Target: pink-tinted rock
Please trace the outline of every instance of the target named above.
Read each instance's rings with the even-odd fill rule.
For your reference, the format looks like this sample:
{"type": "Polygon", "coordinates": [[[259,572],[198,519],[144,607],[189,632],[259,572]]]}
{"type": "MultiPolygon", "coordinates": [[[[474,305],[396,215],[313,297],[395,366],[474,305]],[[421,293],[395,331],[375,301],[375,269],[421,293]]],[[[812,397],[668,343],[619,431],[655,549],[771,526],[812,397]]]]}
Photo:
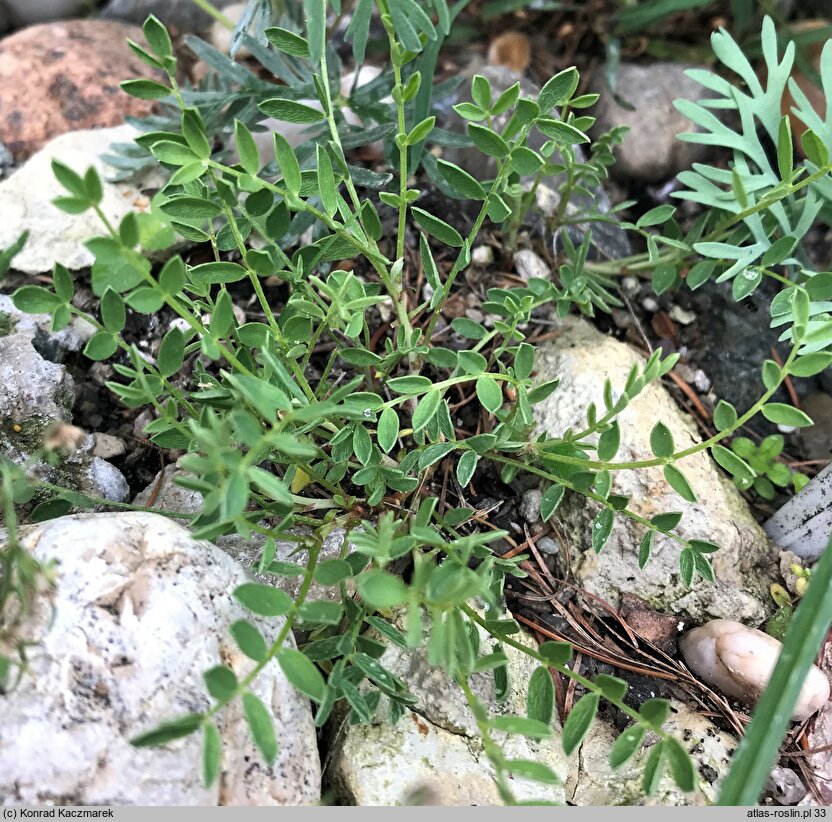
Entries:
{"type": "Polygon", "coordinates": [[[53,137],[71,131],[117,125],[128,115],[143,116],[151,112],[153,103],[128,96],[118,86],[122,80],[143,76],[152,76],[152,70],[138,59],[127,46],[126,38],[144,42],[140,28],[115,22],[98,20],[71,20],[41,24],[26,28],[0,41],[0,139],[18,160],[26,159],[53,137]]]}

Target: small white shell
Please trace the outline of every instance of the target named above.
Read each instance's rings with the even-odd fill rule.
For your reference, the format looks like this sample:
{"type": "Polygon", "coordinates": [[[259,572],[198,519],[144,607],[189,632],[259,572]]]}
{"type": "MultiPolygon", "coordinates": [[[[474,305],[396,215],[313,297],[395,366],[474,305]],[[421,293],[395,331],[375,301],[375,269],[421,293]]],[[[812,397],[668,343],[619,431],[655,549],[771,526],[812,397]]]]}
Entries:
{"type": "MultiPolygon", "coordinates": [[[[680,650],[688,667],[708,684],[749,705],[753,705],[765,689],[782,648],[782,643],[763,632],[729,620],[716,619],[686,633],[679,641],[680,650]]],[[[804,721],[826,703],[830,695],[830,682],[820,669],[813,665],[807,675],[793,712],[792,720],[804,721]]]]}

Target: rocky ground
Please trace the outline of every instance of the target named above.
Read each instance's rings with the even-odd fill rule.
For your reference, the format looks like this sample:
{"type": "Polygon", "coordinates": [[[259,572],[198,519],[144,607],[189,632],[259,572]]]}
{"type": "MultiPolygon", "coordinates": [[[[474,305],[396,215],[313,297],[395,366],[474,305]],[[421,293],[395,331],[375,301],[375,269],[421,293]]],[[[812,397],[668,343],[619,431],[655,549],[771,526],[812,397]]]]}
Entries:
{"type": "MultiPolygon", "coordinates": [[[[207,705],[199,673],[219,658],[234,669],[243,665],[223,628],[240,615],[228,591],[251,574],[263,542],[223,536],[214,544],[194,541],[182,524],[157,514],[112,510],[107,500],[181,515],[199,510],[200,496],[174,484],[176,456],[158,450],[143,434],[150,414],[121,407],[105,386],[112,366],[87,361],[80,352],[93,330],[80,320],[55,335],[46,317],[20,314],[7,295],[21,284],[43,282],[57,260],[85,283],[92,258],[81,242],[99,229],[93,214],[66,215],[49,204],[60,192],[49,165],[53,158],[114,177],[102,156],[139,133],[125,118],[147,115],[151,105],[123,96],[117,83],[148,71],[123,44],[149,12],[158,14],[178,34],[211,33],[211,20],[188,0],[108,0],[93,18],[39,23],[35,4],[3,3],[0,26],[10,30],[0,42],[0,249],[11,245],[25,229],[31,238],[0,285],[0,449],[18,462],[35,449],[53,422],[74,423],[87,435],[70,459],[38,468],[39,477],[99,499],[97,513],[72,515],[23,528],[24,542],[39,558],[61,558],[57,585],[30,628],[37,648],[26,685],[0,697],[0,794],[4,801],[103,804],[393,804],[408,801],[479,805],[497,800],[480,740],[460,692],[420,656],[389,648],[383,661],[421,700],[397,725],[352,726],[337,714],[317,736],[308,703],[291,689],[275,663],[262,675],[258,692],[275,717],[281,755],[271,770],[260,765],[239,714],[223,715],[223,777],[213,789],[202,788],[198,737],[170,745],[162,752],[133,749],[126,740],[163,719],[207,705]]],[[[797,584],[788,570],[795,557],[769,541],[759,524],[783,502],[740,493],[704,453],[684,466],[700,501],[681,506],[658,471],[620,472],[614,491],[632,496],[643,516],[684,509],[684,534],[719,543],[713,584],[701,580],[689,589],[679,579],[676,554],[657,548],[647,569],[638,570],[635,534],[620,521],[600,558],[587,542],[594,511],[583,502],[565,502],[554,526],[540,521],[540,491],[529,481],[482,483],[470,502],[512,535],[499,548],[507,555],[530,551],[529,577],[512,585],[507,606],[528,629],[524,642],[563,637],[575,643],[582,673],[613,673],[628,680],[634,702],[662,694],[674,701],[670,728],[691,744],[700,790],[683,796],[666,779],[651,804],[706,804],[713,799],[748,714],[746,708],[719,693],[679,661],[676,640],[683,630],[718,617],[760,627],[775,610],[768,586],[797,584]]],[[[557,435],[582,420],[589,400],[600,400],[605,378],[623,384],[631,367],[655,348],[682,354],[672,377],[646,391],[620,418],[624,459],[650,456],[649,432],[658,416],[682,444],[712,433],[710,412],[719,397],[744,408],[757,397],[760,363],[778,349],[762,299],[735,304],[715,286],[655,294],[649,282],[627,277],[620,282],[624,307],[595,321],[539,319],[539,379],[561,378],[561,390],[535,409],[538,431],[557,435]]],[[[632,197],[638,214],[669,199],[676,173],[703,156],[674,137],[688,126],[671,104],[681,94],[700,94],[676,62],[632,59],[618,67],[618,98],[602,96],[598,130],[625,123],[630,127],[605,196],[610,204],[632,197]]],[[[583,805],[640,801],[637,774],[650,746],[630,765],[613,773],[606,757],[624,718],[610,710],[571,757],[564,756],[559,737],[540,743],[512,738],[510,755],[545,761],[562,779],[544,799],[583,805]]],[[[484,322],[479,306],[485,286],[553,274],[553,238],[529,225],[512,260],[499,255],[500,237],[484,236],[452,313],[484,322]]],[[[518,76],[531,85],[552,67],[541,57],[527,17],[506,17],[519,30],[512,41],[486,30],[468,53],[442,64],[441,71],[491,71],[509,86],[518,76]]],[[[783,460],[811,476],[828,462],[832,419],[832,375],[795,382],[792,397],[817,423],[801,433],[787,431],[783,460]]],[[[824,752],[783,762],[772,774],[764,801],[791,805],[829,802],[832,759],[824,752]]],[[[152,169],[141,177],[106,182],[102,210],[115,223],[130,209],[152,217],[151,197],[162,181],[152,169]]],[[[508,649],[511,687],[507,701],[497,701],[490,676],[477,683],[481,696],[493,713],[523,713],[529,658],[508,649]]],[[[173,317],[132,315],[126,332],[152,357],[173,317]]],[[[796,727],[788,744],[819,748],[832,741],[832,710],[827,703],[814,724],[796,727]]],[[[622,256],[627,239],[614,232],[595,239],[599,256],[622,256]]],[[[820,271],[828,266],[828,233],[819,227],[812,246],[820,271]]],[[[576,697],[566,683],[558,683],[558,714],[562,723],[576,697]]],[[[597,70],[591,88],[603,91],[603,69],[593,57],[584,68],[597,70]]],[[[89,2],[61,3],[66,18],[86,11],[89,2]]],[[[253,300],[239,290],[236,310],[252,316],[253,300]]],[[[278,559],[303,563],[288,543],[278,546],[278,559]]],[[[758,441],[775,429],[758,424],[745,434],[758,441]]],[[[81,287],[75,300],[94,306],[92,290],[81,287]]],[[[335,533],[323,548],[337,554],[343,535],[335,533]]],[[[517,780],[520,799],[542,794],[517,780]]],[[[312,597],[332,596],[321,586],[312,597]]]]}

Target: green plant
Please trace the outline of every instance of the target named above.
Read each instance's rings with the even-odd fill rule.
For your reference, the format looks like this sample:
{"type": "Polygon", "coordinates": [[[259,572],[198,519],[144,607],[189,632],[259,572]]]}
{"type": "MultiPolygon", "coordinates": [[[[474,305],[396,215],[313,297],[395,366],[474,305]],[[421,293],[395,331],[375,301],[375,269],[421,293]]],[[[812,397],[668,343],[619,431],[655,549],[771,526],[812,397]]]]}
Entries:
{"type": "Polygon", "coordinates": [[[742,490],[752,488],[763,498],[769,500],[773,499],[776,491],[775,486],[783,488],[791,485],[796,492],[801,490],[810,479],[803,473],[791,470],[785,463],[778,460],[784,446],[784,439],[782,435],[768,435],[757,445],[748,437],[735,437],[731,443],[731,450],[745,462],[753,472],[753,476],[735,476],[735,481],[742,490]]]}
{"type": "MultiPolygon", "coordinates": [[[[273,657],[293,684],[315,702],[319,726],[342,701],[354,722],[370,722],[384,694],[393,721],[414,701],[403,682],[377,663],[387,641],[412,649],[425,642],[429,660],[457,679],[478,722],[502,799],[514,802],[508,775],[517,772],[547,782],[556,777],[539,763],[506,761],[494,734],[552,735],[551,668],[586,690],[563,727],[567,753],[579,746],[604,698],[633,721],[612,749],[613,764],[624,764],[640,747],[648,730],[658,735],[645,769],[644,791],[654,792],[666,767],[683,791],[696,788],[695,772],[684,746],[662,729],[670,705],[650,699],[635,710],[625,703],[626,682],[606,675],[590,681],[569,669],[570,646],[550,642],[533,651],[512,637],[520,627],[503,613],[502,590],[507,575],[523,576],[519,558],[504,561],[490,547],[503,533],[479,530],[473,509],[443,507],[432,489],[444,461],[463,490],[478,472],[491,471],[507,483],[528,472],[543,482],[542,517],[550,520],[567,492],[584,496],[596,509],[591,545],[601,553],[618,517],[641,525],[640,565],[646,565],[656,538],[676,543],[683,582],[715,578],[708,557],[718,546],[678,534],[681,512],[640,517],[611,489],[614,472],[657,466],[682,500],[696,500],[682,468],[685,457],[707,450],[736,478],[753,469],[724,443],[759,411],[775,423],[810,424],[804,413],[770,400],[787,375],[813,375],[831,363],[832,322],[814,296],[824,276],[799,268],[791,252],[828,195],[830,166],[819,138],[805,137],[810,164],[794,168],[787,128],[778,118],[778,173],[752,168],[744,151],[757,147],[748,125],[732,173],[700,167],[685,184],[711,208],[686,234],[673,220],[673,207],[662,206],[623,226],[644,238],[648,254],[606,264],[588,260],[591,231],[578,247],[567,240],[557,282],[533,279],[521,288],[490,288],[482,310],[496,318],[490,328],[459,317],[450,324],[466,347],[444,347],[435,336],[442,312],[487,220],[513,233],[537,181],[554,170],[565,175],[553,228],[612,218],[593,212],[570,215],[569,202],[598,183],[610,159],[607,142],[586,162],[576,153],[593,118],[574,114],[594,96],[575,96],[579,75],[573,67],[548,80],[535,100],[522,95],[518,83],[496,96],[484,76],[473,78],[470,101],[456,108],[468,120],[467,141],[497,163],[494,178],[482,181],[422,148],[457,140],[438,128],[431,107],[436,50],[462,3],[358,0],[349,29],[356,65],[363,63],[372,12],[380,12],[391,66],[366,88],[340,95],[340,61],[326,39],[327,2],[306,0],[304,29],[293,12],[264,32],[274,49],[243,41],[285,84],[266,84],[199,45],[194,50],[237,81],[237,92],[212,96],[179,88],[171,39],[155,17],[144,23],[147,46],[130,46],[168,81],[127,80],[125,91],[177,108],[178,124],[143,134],[129,171],[152,158],[170,172],[150,239],[170,230],[213,249],[213,261],[191,265],[174,253],[157,269],[143,253],[147,246],[136,214],[110,226],[100,208],[101,184],[94,170],[81,174],[57,162],[52,166],[67,195],[55,203],[68,212],[97,211],[106,233],[85,243],[96,259],[90,277],[101,308],[96,316],[73,305],[75,283],[67,270],[56,265],[52,289],[27,284],[13,294],[19,310],[51,313],[55,330],[79,315],[97,327],[84,352],[93,360],[111,360],[118,379],[107,384],[124,405],[156,412],[145,432],[160,449],[183,449],[181,485],[203,494],[203,508],[190,522],[197,537],[259,533],[266,537],[260,572],[304,577],[297,598],[260,583],[241,586],[234,595],[251,612],[285,619],[272,638],[243,621],[230,629],[253,666],[242,680],[221,664],[203,675],[214,705],[207,713],[180,717],[134,741],[149,747],[202,730],[206,783],[217,777],[221,752],[214,716],[239,698],[264,760],[273,762],[277,744],[268,712],[247,687],[273,657]],[[784,365],[764,364],[762,397],[742,414],[723,401],[714,414],[719,433],[702,443],[679,449],[662,421],[653,426],[651,459],[620,462],[618,416],[645,387],[670,371],[677,359],[654,354],[619,387],[606,382],[603,408],[587,407],[585,428],[554,438],[533,435],[532,406],[558,389],[558,382],[535,382],[535,349],[524,338],[533,310],[609,310],[614,278],[625,271],[651,272],[657,292],[678,285],[681,266],[701,255],[685,279],[693,288],[724,267],[720,279],[772,276],[785,287],[771,309],[794,346],[784,365]],[[542,666],[529,683],[529,716],[488,717],[470,686],[471,677],[492,669],[499,690],[506,683],[503,651],[480,652],[478,629],[534,658],[542,666]],[[479,204],[467,233],[419,204],[422,192],[409,183],[419,164],[445,195],[479,204]],[[123,338],[128,311],[177,317],[152,361],[123,338]],[[310,139],[296,148],[275,131],[272,161],[263,164],[250,127],[257,113],[310,129],[310,139]],[[375,173],[348,163],[348,150],[383,138],[390,174],[375,173]],[[451,409],[450,392],[476,401],[484,426],[472,435],[459,428],[451,409]],[[295,541],[309,551],[306,568],[275,560],[276,539],[295,541]],[[237,162],[213,151],[213,138],[233,116],[237,162]],[[262,318],[240,324],[232,293],[252,293],[262,318]],[[340,557],[318,561],[322,541],[337,528],[344,531],[340,557]],[[340,588],[341,602],[306,601],[312,581],[340,588]],[[284,648],[284,640],[299,623],[313,632],[301,651],[284,648]],[[386,335],[371,326],[375,313],[389,306],[394,318],[386,335]],[[363,99],[361,127],[347,124],[342,107],[363,99]],[[411,275],[418,265],[430,290],[423,302],[413,293],[411,275]],[[403,631],[382,617],[396,607],[404,610],[403,631]],[[527,146],[534,129],[548,140],[539,153],[527,146]],[[267,293],[267,277],[281,281],[282,296],[267,293]],[[408,226],[418,229],[416,246],[408,245],[408,226]],[[772,269],[786,265],[794,280],[772,269]]],[[[102,501],[40,482],[49,499],[33,510],[34,520],[102,501]]],[[[5,464],[1,494],[8,513],[21,498],[14,469],[5,464]]],[[[5,554],[7,582],[22,557],[13,540],[5,554]]],[[[706,139],[738,140],[714,126],[706,139]]]]}

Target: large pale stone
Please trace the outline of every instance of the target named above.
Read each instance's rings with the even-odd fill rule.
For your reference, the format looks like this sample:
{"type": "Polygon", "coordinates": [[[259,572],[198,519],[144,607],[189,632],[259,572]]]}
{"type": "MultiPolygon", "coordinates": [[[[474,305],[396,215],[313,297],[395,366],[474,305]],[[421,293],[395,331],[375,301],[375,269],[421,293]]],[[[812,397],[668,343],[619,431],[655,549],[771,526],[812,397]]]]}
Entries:
{"type": "Polygon", "coordinates": [[[68,214],[56,208],[52,203],[55,198],[67,194],[55,178],[51,166],[52,159],[57,159],[82,175],[90,165],[97,169],[103,184],[102,211],[114,226],[130,211],[144,212],[150,210],[150,199],[142,193],[142,186],[158,185],[158,180],[147,179],[139,182],[107,182],[112,171],[100,157],[115,143],[130,142],[139,132],[129,124],[111,128],[69,132],[53,139],[10,177],[0,184],[0,248],[9,247],[25,229],[30,231],[29,241],[13,261],[14,269],[28,273],[38,273],[51,270],[56,261],[73,270],[91,266],[94,255],[82,244],[88,239],[106,233],[103,224],[92,209],[81,214],[68,214]]]}
{"type": "Polygon", "coordinates": [[[673,701],[671,715],[663,727],[681,741],[693,758],[698,781],[697,790],[690,794],[682,793],[674,784],[671,777],[666,773],[653,797],[646,798],[642,789],[642,776],[651,745],[656,741],[655,735],[648,735],[646,742],[633,758],[615,771],[609,765],[610,748],[619,734],[611,725],[602,720],[597,720],[577,751],[570,759],[570,771],[566,786],[569,803],[580,806],[635,805],[676,806],[683,805],[710,805],[717,799],[718,781],[729,769],[731,756],[738,743],[734,737],[719,729],[703,716],[681,703],[673,701]]]}
{"type": "Polygon", "coordinates": [[[59,560],[55,591],[39,600],[34,618],[26,623],[25,634],[38,643],[29,653],[30,666],[16,690],[0,697],[0,796],[3,804],[172,805],[284,805],[314,803],[320,798],[320,765],[309,703],[291,687],[274,659],[268,663],[251,688],[272,714],[280,750],[273,768],[266,768],[251,741],[238,700],[218,714],[217,722],[224,743],[221,776],[210,789],[203,786],[201,771],[201,737],[199,733],[157,749],[138,749],[128,744],[131,738],[181,714],[208,710],[212,703],[202,680],[202,672],[222,662],[243,677],[255,664],[238,650],[227,629],[236,619],[247,618],[270,641],[281,628],[281,619],[263,619],[244,611],[230,593],[248,578],[241,566],[210,543],[194,541],[184,528],[158,514],[134,513],[67,516],[24,531],[23,543],[39,560],[59,560]]]}
{"type": "MultiPolygon", "coordinates": [[[[402,679],[419,701],[394,727],[381,720],[371,725],[342,726],[335,739],[329,771],[333,789],[340,801],[361,805],[400,805],[413,793],[424,789],[441,805],[491,805],[502,804],[491,777],[491,767],[483,751],[482,739],[461,689],[450,677],[429,665],[423,651],[409,651],[390,645],[379,663],[402,679]]],[[[526,714],[526,696],[529,679],[538,663],[518,650],[504,646],[508,661],[510,692],[506,700],[498,702],[491,672],[472,676],[472,688],[484,704],[489,715],[526,714]]],[[[555,735],[548,740],[536,741],[515,735],[494,734],[508,759],[532,759],[546,764],[564,780],[566,775],[566,758],[562,750],[559,727],[555,719],[555,735]]],[[[544,785],[515,777],[509,785],[517,798],[564,802],[564,785],[544,785]]],[[[493,640],[481,631],[481,654],[489,653],[493,640]]],[[[532,638],[522,634],[526,643],[534,645],[532,638]]]]}
{"type": "MultiPolygon", "coordinates": [[[[610,539],[599,555],[592,550],[590,536],[597,505],[570,494],[557,513],[568,532],[572,569],[580,585],[616,606],[623,591],[645,598],[653,607],[701,621],[713,617],[731,618],[750,623],[760,623],[773,606],[767,586],[778,578],[778,553],[754,519],[738,491],[707,454],[701,452],[678,462],[699,499],[696,503],[686,503],[665,481],[660,467],[614,472],[613,492],[631,497],[628,508],[645,518],[669,511],[684,512],[677,530],[683,537],[710,540],[721,547],[711,556],[716,577],[713,583],[699,579],[689,589],[679,577],[679,544],[663,538],[656,539],[651,560],[643,571],[638,568],[638,545],[645,529],[628,518],[617,514],[610,539]]],[[[598,332],[585,320],[562,322],[557,339],[539,346],[537,362],[539,381],[561,378],[559,389],[534,408],[538,431],[557,438],[570,428],[577,431],[585,426],[586,407],[593,401],[602,409],[604,380],[611,380],[614,398],[618,398],[633,364],[643,365],[643,359],[628,346],[598,332]]],[[[652,458],[648,436],[656,422],[661,421],[671,430],[677,451],[701,441],[693,423],[661,385],[653,383],[619,416],[621,443],[616,463],[652,458]]]]}
{"type": "MultiPolygon", "coordinates": [[[[201,493],[183,487],[175,482],[176,478],[185,474],[174,465],[168,465],[158,473],[151,484],[134,498],[133,503],[169,513],[197,514],[201,509],[203,499],[201,493]]],[[[294,597],[298,594],[303,578],[302,573],[294,576],[255,573],[255,569],[259,566],[266,539],[262,534],[253,533],[247,538],[235,533],[217,537],[213,542],[255,575],[258,581],[279,588],[294,597]]],[[[294,563],[302,570],[306,567],[308,555],[303,539],[310,535],[301,529],[295,529],[296,541],[285,539],[276,539],[274,561],[294,563]]],[[[325,537],[318,556],[318,563],[340,556],[345,534],[344,529],[335,529],[325,537]]],[[[313,581],[306,597],[310,600],[327,599],[333,601],[341,599],[339,586],[326,586],[313,581]]]]}

